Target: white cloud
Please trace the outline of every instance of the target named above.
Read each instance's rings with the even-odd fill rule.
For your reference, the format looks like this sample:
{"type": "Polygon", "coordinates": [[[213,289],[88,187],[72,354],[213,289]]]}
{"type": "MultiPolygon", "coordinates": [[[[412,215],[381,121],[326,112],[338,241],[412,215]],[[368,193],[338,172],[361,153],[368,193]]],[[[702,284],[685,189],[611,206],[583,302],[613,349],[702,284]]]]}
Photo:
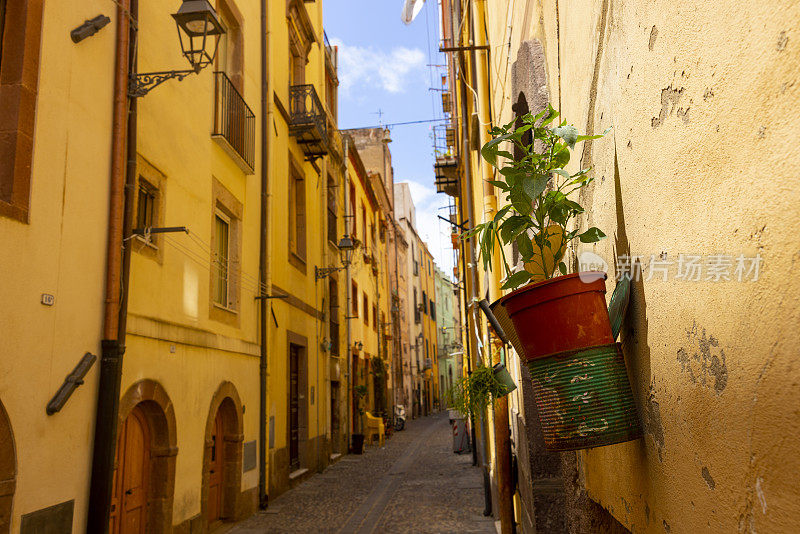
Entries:
{"type": "Polygon", "coordinates": [[[388,53],[369,47],[352,46],[344,44],[341,39],[333,38],[331,44],[338,47],[338,75],[340,83],[340,89],[344,94],[349,94],[351,88],[363,85],[379,86],[389,93],[399,93],[403,91],[410,75],[417,71],[424,74],[425,62],[425,56],[420,48],[395,47],[388,53]]]}
{"type": "Polygon", "coordinates": [[[415,206],[422,206],[427,203],[427,201],[436,195],[434,189],[418,182],[409,180],[407,183],[415,206]]]}

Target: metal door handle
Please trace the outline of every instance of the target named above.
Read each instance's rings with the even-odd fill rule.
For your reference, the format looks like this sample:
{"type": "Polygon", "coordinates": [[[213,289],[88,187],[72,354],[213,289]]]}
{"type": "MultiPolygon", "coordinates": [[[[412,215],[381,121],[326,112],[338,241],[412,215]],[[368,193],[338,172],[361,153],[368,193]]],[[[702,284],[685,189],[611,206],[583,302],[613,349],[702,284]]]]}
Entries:
{"type": "Polygon", "coordinates": [[[129,489],[125,491],[126,496],[127,495],[131,495],[133,493],[132,489],[129,489]]]}

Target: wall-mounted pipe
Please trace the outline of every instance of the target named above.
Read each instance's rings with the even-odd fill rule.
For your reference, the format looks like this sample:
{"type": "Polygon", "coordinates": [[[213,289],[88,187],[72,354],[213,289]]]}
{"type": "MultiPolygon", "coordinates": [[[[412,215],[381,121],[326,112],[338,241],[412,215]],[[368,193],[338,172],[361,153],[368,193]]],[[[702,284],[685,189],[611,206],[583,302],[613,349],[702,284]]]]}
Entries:
{"type": "Polygon", "coordinates": [[[104,15],[98,15],[97,17],[87,20],[81,25],[71,31],[70,34],[72,40],[76,44],[89,37],[97,33],[101,29],[110,23],[111,19],[104,15]]]}
{"type": "Polygon", "coordinates": [[[65,379],[64,382],[48,404],[46,408],[46,414],[52,415],[60,411],[73,393],[79,386],[84,384],[83,379],[96,361],[97,357],[93,354],[86,352],[80,361],[73,370],[65,379]]]}

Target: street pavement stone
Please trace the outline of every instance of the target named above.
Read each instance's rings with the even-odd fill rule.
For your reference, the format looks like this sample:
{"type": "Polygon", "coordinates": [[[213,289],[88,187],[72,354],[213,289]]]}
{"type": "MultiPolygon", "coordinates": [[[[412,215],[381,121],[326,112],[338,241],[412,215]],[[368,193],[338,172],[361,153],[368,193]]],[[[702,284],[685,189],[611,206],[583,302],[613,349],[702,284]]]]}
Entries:
{"type": "Polygon", "coordinates": [[[471,465],[471,454],[456,455],[452,451],[452,434],[445,412],[407,422],[405,431],[394,433],[383,448],[369,447],[363,455],[347,455],[321,473],[312,477],[271,501],[268,508],[235,525],[229,532],[238,534],[315,532],[351,534],[380,533],[495,533],[494,520],[483,516],[483,481],[480,469],[471,465]]]}

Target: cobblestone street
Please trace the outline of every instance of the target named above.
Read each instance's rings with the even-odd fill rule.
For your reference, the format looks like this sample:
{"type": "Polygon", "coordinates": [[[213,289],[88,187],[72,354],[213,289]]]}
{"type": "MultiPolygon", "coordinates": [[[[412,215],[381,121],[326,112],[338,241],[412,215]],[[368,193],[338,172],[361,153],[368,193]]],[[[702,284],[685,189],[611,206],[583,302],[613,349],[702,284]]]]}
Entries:
{"type": "Polygon", "coordinates": [[[428,533],[451,532],[495,533],[493,520],[482,515],[484,506],[481,471],[471,465],[471,454],[456,455],[452,451],[452,438],[446,412],[407,422],[406,430],[394,434],[384,448],[370,447],[363,456],[346,456],[326,470],[271,501],[268,509],[235,526],[231,531],[240,534],[271,532],[337,532],[346,533],[401,532],[428,533]]]}

